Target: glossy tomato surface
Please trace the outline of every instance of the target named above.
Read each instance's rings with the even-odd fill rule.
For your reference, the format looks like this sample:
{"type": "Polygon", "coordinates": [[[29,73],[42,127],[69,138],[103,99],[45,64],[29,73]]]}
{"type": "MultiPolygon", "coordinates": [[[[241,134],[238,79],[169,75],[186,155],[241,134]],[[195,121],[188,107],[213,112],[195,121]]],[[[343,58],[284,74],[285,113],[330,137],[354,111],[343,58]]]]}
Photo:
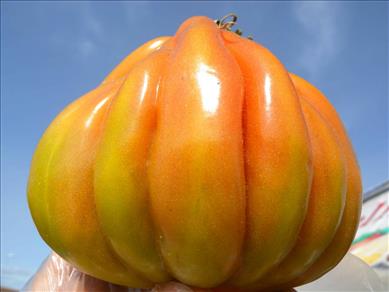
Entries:
{"type": "Polygon", "coordinates": [[[227,289],[283,289],[312,281],[333,268],[348,250],[357,228],[361,205],[361,181],[358,165],[344,127],[336,112],[321,92],[300,77],[289,73],[271,52],[257,43],[221,28],[207,17],[193,17],[184,22],[173,37],[160,37],[145,44],[132,53],[107,76],[103,83],[71,104],[57,117],[46,131],[37,148],[33,159],[28,187],[28,198],[32,216],[42,237],[57,253],[84,272],[104,280],[133,287],[147,287],[174,279],[196,287],[227,289]]]}

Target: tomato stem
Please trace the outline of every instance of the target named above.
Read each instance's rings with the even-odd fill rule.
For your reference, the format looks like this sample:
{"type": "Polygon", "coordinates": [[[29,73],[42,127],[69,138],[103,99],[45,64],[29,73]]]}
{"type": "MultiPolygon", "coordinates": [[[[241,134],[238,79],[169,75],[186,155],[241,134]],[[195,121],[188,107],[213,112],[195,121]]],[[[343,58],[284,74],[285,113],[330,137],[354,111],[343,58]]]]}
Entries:
{"type": "MultiPolygon", "coordinates": [[[[228,31],[232,31],[232,25],[233,27],[236,23],[238,18],[236,14],[232,13],[230,13],[226,15],[219,19],[215,20],[216,25],[221,29],[224,29],[228,31]]],[[[233,32],[240,36],[242,36],[243,32],[239,29],[237,29],[234,31],[233,32]]],[[[251,40],[253,40],[253,37],[251,36],[246,37],[251,40]]]]}

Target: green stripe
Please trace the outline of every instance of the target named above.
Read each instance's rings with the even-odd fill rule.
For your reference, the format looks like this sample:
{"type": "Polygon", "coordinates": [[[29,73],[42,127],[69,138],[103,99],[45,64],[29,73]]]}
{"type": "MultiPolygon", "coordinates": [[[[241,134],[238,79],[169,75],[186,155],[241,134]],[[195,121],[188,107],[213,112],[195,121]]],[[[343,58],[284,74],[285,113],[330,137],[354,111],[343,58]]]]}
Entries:
{"type": "Polygon", "coordinates": [[[352,244],[355,244],[364,240],[376,234],[379,234],[384,235],[389,233],[389,227],[385,227],[387,228],[377,230],[373,232],[366,233],[362,235],[355,239],[354,240],[352,244]]]}

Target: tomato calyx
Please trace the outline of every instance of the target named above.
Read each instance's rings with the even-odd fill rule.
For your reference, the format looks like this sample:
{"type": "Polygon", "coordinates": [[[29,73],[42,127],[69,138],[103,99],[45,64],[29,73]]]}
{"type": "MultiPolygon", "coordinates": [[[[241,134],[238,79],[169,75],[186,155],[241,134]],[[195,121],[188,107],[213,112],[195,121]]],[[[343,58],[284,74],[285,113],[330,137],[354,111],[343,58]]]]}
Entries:
{"type": "MultiPolygon", "coordinates": [[[[239,29],[237,29],[234,31],[233,32],[232,27],[237,23],[238,16],[237,15],[233,13],[230,13],[226,15],[219,19],[215,20],[215,24],[221,29],[222,29],[236,33],[237,35],[241,36],[243,35],[243,31],[239,29]]],[[[253,37],[249,35],[247,38],[250,40],[253,40],[253,37]]]]}

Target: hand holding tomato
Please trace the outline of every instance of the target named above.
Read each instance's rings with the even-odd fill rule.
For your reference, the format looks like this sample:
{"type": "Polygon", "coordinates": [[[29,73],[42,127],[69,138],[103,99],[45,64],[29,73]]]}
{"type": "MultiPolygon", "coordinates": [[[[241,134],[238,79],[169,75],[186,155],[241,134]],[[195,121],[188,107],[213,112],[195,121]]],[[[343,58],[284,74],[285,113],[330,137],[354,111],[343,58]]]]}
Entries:
{"type": "MultiPolygon", "coordinates": [[[[52,253],[46,260],[21,291],[25,292],[30,291],[56,291],[79,292],[85,291],[102,292],[106,291],[115,292],[137,292],[141,290],[137,289],[134,289],[121,286],[106,282],[83,273],[79,271],[69,264],[56,254],[52,253]]],[[[156,285],[153,289],[149,289],[146,291],[155,292],[201,292],[201,290],[193,289],[177,282],[171,282],[160,285],[156,285]]]]}

